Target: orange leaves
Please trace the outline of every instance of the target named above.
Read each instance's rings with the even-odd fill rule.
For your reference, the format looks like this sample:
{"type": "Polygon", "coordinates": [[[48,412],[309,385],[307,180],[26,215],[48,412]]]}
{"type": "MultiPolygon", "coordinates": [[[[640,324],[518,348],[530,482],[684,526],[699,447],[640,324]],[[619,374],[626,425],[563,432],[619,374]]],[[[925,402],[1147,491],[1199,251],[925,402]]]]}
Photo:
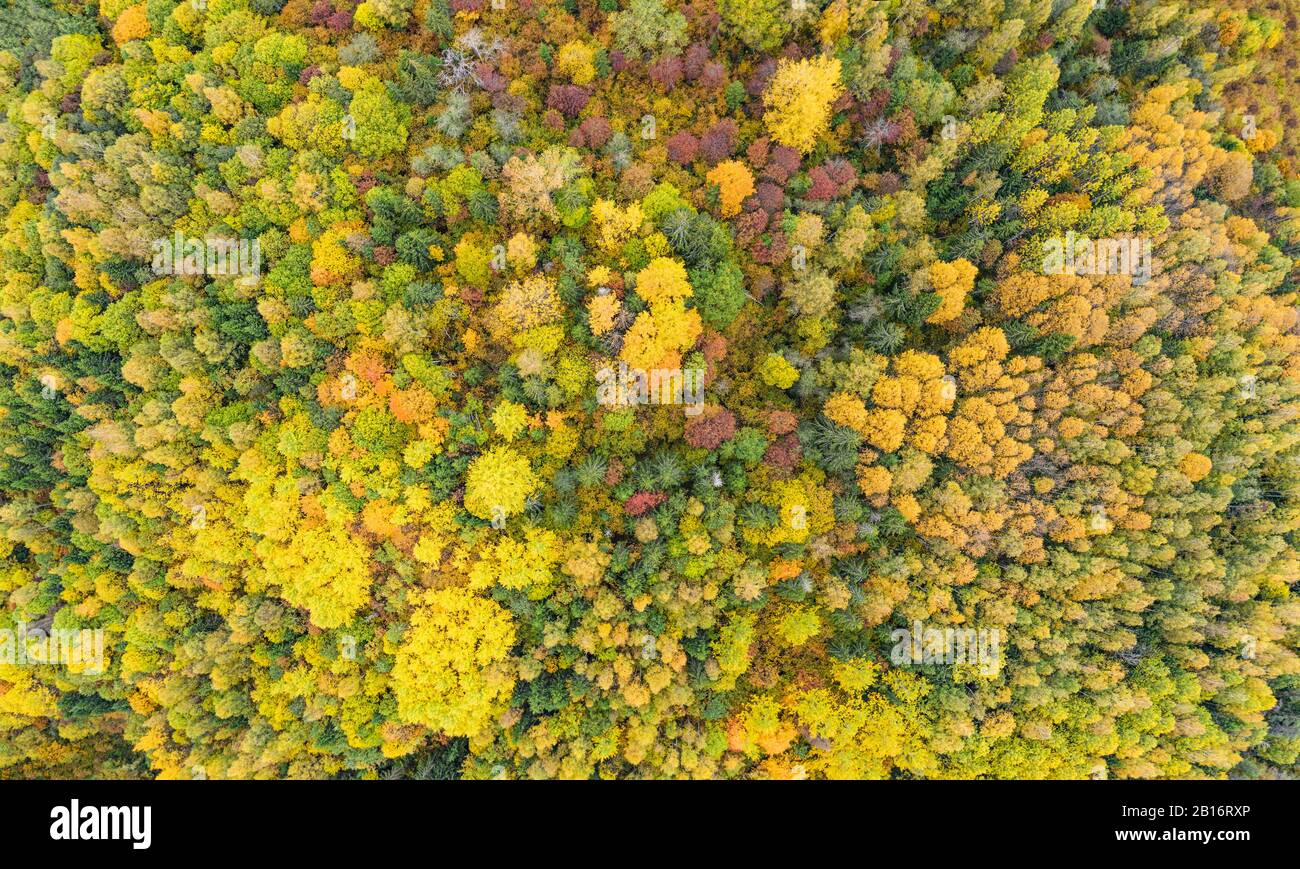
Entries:
{"type": "Polygon", "coordinates": [[[1197,452],[1188,452],[1180,462],[1179,468],[1186,477],[1192,482],[1197,482],[1205,478],[1212,468],[1212,463],[1209,457],[1197,452]]]}
{"type": "Polygon", "coordinates": [[[974,265],[962,258],[951,262],[935,261],[929,266],[928,275],[936,293],[940,296],[940,304],[926,322],[940,324],[952,321],[960,315],[964,307],[966,297],[973,287],[977,271],[974,265]]]}
{"type": "Polygon", "coordinates": [[[1033,455],[1033,448],[1008,437],[997,406],[985,398],[976,396],[961,400],[957,412],[949,422],[947,456],[973,470],[1000,478],[1004,477],[1033,455]]]}
{"type": "Polygon", "coordinates": [[[588,302],[588,323],[593,334],[602,335],[608,332],[613,328],[616,316],[620,308],[620,303],[617,297],[611,294],[593,296],[588,302]]]}
{"type": "Polygon", "coordinates": [[[392,518],[394,512],[392,503],[382,499],[377,499],[366,503],[362,510],[361,515],[363,527],[377,538],[381,540],[391,540],[401,548],[405,549],[409,548],[412,542],[402,531],[401,527],[393,523],[392,518]]]}
{"type": "MultiPolygon", "coordinates": [[[[956,412],[949,422],[946,455],[971,469],[1003,478],[1034,454],[1032,447],[1014,440],[1008,434],[1005,426],[1020,418],[1021,411],[1017,401],[1029,388],[1025,380],[1007,375],[1003,363],[1009,352],[1009,346],[1000,328],[984,327],[975,331],[949,353],[949,361],[962,392],[969,396],[958,403],[956,412]]],[[[1017,361],[1017,370],[1025,367],[1017,361]]]]}
{"type": "MultiPolygon", "coordinates": [[[[989,535],[999,532],[1006,523],[1007,516],[998,509],[977,510],[971,498],[955,481],[950,480],[929,495],[924,515],[915,520],[916,532],[927,537],[944,540],[956,547],[965,549],[974,545],[974,551],[979,554],[986,552],[989,535]]],[[[968,568],[972,567],[968,559],[961,560],[968,568]]]]}
{"type": "Polygon", "coordinates": [[[933,453],[941,449],[947,428],[944,414],[952,407],[955,394],[954,382],[943,375],[943,364],[936,355],[909,350],[893,360],[892,373],[877,377],[871,387],[870,398],[873,406],[869,409],[861,399],[848,393],[835,393],[822,410],[831,421],[857,431],[871,446],[886,452],[894,452],[906,443],[925,453],[933,453]]]}
{"type": "Polygon", "coordinates": [[[394,389],[390,373],[391,368],[381,353],[371,350],[360,350],[349,355],[344,361],[344,370],[332,377],[327,377],[318,384],[316,391],[318,401],[327,406],[366,406],[373,403],[375,399],[385,400],[394,389]]]}
{"type": "Polygon", "coordinates": [[[767,573],[772,584],[797,577],[803,571],[803,565],[798,560],[782,559],[776,559],[772,563],[767,573]]]}
{"type": "Polygon", "coordinates": [[[852,429],[861,433],[865,430],[867,422],[867,410],[864,403],[857,397],[847,393],[840,392],[832,395],[823,406],[823,412],[827,418],[838,425],[852,429]]]}
{"type": "Polygon", "coordinates": [[[752,174],[744,164],[735,160],[728,160],[720,163],[708,172],[706,177],[709,182],[718,186],[722,217],[730,217],[739,214],[744,200],[754,193],[755,188],[752,174]]]}
{"type": "Polygon", "coordinates": [[[389,398],[389,411],[400,423],[422,423],[430,421],[437,407],[437,401],[434,396],[421,386],[415,385],[407,389],[394,391],[389,398]]]}
{"type": "Polygon", "coordinates": [[[115,42],[121,45],[132,40],[143,38],[150,35],[151,29],[147,16],[146,4],[140,3],[125,9],[118,17],[112,29],[112,36],[115,42]]]}

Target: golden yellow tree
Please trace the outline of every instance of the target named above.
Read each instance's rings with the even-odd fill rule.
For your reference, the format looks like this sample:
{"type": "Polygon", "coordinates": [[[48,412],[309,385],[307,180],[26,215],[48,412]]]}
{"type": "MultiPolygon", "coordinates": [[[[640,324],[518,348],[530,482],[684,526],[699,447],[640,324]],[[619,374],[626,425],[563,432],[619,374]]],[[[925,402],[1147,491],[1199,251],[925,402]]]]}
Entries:
{"type": "Polygon", "coordinates": [[[831,112],[831,106],[844,90],[841,81],[841,61],[837,58],[823,56],[798,61],[784,60],[779,66],[763,97],[767,108],[764,120],[774,140],[779,143],[806,153],[811,151],[828,128],[831,112]]]}

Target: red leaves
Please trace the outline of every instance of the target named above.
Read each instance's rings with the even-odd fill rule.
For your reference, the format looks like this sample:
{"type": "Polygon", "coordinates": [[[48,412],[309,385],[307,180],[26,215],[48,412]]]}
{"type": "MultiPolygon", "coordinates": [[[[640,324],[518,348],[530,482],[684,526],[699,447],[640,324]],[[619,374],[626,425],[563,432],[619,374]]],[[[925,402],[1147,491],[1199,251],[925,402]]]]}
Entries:
{"type": "Polygon", "coordinates": [[[663,503],[667,498],[666,494],[658,492],[638,492],[630,497],[625,503],[624,508],[626,513],[633,516],[639,516],[663,503]]]}
{"type": "Polygon", "coordinates": [[[666,147],[669,159],[682,165],[689,165],[697,158],[699,147],[699,140],[692,134],[684,130],[677,133],[666,142],[666,147]]]}
{"type": "Polygon", "coordinates": [[[801,446],[797,436],[792,432],[781,437],[770,445],[764,456],[764,463],[785,474],[791,473],[798,465],[802,457],[801,446]]]}
{"type": "Polygon", "coordinates": [[[721,120],[710,128],[701,139],[699,144],[700,156],[711,165],[715,165],[730,156],[734,148],[738,132],[737,126],[734,120],[727,118],[721,120]]]}
{"type": "Polygon", "coordinates": [[[558,111],[569,118],[575,118],[587,104],[591,95],[589,90],[583,87],[569,84],[571,85],[552,85],[549,90],[546,104],[548,108],[558,111]]]}
{"type": "Polygon", "coordinates": [[[610,138],[612,131],[610,123],[603,117],[596,116],[585,119],[581,124],[579,128],[586,145],[594,149],[603,147],[610,138]]]}
{"type": "Polygon", "coordinates": [[[736,427],[734,414],[725,409],[719,409],[711,414],[694,418],[686,422],[684,436],[686,441],[691,447],[714,449],[735,435],[736,427]]]}
{"type": "Polygon", "coordinates": [[[851,164],[842,159],[833,159],[809,171],[811,186],[806,198],[818,201],[829,201],[839,196],[844,196],[851,192],[857,183],[857,172],[851,164]]]}
{"type": "Polygon", "coordinates": [[[681,58],[675,55],[670,55],[662,58],[650,68],[650,78],[658,84],[667,92],[671,92],[681,81],[684,75],[683,64],[681,58]]]}

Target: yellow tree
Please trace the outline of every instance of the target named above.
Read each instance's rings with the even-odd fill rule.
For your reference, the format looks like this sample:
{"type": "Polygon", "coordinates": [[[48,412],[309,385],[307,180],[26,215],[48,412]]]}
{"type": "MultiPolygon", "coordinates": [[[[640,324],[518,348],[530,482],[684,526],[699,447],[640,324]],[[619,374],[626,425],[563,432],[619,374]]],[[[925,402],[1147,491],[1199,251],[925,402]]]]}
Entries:
{"type": "Polygon", "coordinates": [[[778,67],[763,98],[767,109],[764,119],[774,141],[805,153],[812,151],[818,140],[827,130],[831,114],[831,106],[844,90],[841,81],[841,63],[838,58],[822,56],[798,61],[784,60],[778,67]]]}

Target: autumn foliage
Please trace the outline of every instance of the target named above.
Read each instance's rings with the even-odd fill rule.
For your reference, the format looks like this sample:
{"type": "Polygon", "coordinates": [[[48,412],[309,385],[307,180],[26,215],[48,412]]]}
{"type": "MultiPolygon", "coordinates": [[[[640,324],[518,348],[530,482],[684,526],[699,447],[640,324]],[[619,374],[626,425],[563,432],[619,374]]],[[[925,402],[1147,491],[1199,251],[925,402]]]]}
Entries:
{"type": "Polygon", "coordinates": [[[1300,772],[1300,473],[1300,181],[1296,174],[1295,10],[1278,2],[953,3],[754,0],[364,0],[12,0],[0,17],[0,778],[1290,778],[1300,772]],[[11,637],[51,630],[101,632],[101,663],[20,660],[11,637]],[[959,657],[944,644],[967,632],[997,644],[959,657]]]}

